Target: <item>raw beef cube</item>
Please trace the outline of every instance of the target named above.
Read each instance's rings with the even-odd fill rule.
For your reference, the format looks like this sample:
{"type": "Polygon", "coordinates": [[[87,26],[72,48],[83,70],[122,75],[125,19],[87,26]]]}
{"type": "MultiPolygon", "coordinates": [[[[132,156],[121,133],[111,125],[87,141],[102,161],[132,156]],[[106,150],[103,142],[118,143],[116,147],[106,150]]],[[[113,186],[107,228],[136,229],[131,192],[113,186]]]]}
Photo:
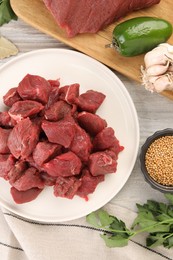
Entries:
{"type": "Polygon", "coordinates": [[[40,172],[40,175],[43,181],[46,186],[51,186],[55,185],[57,178],[58,177],[54,177],[49,175],[45,172],[43,171],[44,172],[40,172]]]}
{"type": "Polygon", "coordinates": [[[16,86],[15,88],[8,89],[10,90],[3,96],[3,100],[4,104],[10,107],[16,102],[20,100],[21,100],[21,98],[18,93],[17,90],[16,86]]]}
{"type": "Polygon", "coordinates": [[[11,187],[10,191],[14,201],[16,202],[14,203],[21,204],[26,203],[31,201],[37,198],[40,193],[41,193],[42,189],[37,188],[33,188],[25,191],[18,191],[16,188],[12,187],[11,187]]]}
{"type": "Polygon", "coordinates": [[[46,110],[45,109],[45,113],[44,115],[46,119],[46,120],[53,121],[57,121],[62,119],[67,115],[71,113],[71,109],[72,109],[71,105],[69,105],[69,104],[62,100],[55,102],[51,107],[46,110]]]}
{"type": "Polygon", "coordinates": [[[104,175],[110,173],[115,173],[117,168],[117,161],[112,158],[109,153],[102,151],[104,152],[97,152],[90,155],[89,160],[88,166],[90,171],[93,176],[104,175]]]}
{"type": "Polygon", "coordinates": [[[77,118],[80,125],[83,128],[90,134],[93,136],[94,136],[100,132],[107,126],[107,122],[99,116],[95,114],[87,112],[83,112],[79,113],[77,118]]]}
{"type": "Polygon", "coordinates": [[[81,161],[78,156],[73,153],[74,152],[69,151],[69,152],[62,154],[56,157],[43,165],[44,168],[47,173],[52,176],[60,176],[65,177],[77,175],[79,174],[81,169],[82,165],[81,161]]]}
{"type": "Polygon", "coordinates": [[[8,138],[11,131],[11,129],[4,129],[0,127],[0,154],[5,154],[10,153],[10,151],[7,144],[8,138]]]}
{"type": "Polygon", "coordinates": [[[15,158],[10,154],[3,154],[5,155],[0,154],[0,177],[4,178],[6,180],[10,179],[8,178],[8,174],[13,167],[14,167],[16,159],[15,161],[15,158]]]}
{"type": "Polygon", "coordinates": [[[26,162],[24,161],[17,161],[13,167],[8,174],[9,183],[13,186],[13,185],[23,174],[28,167],[26,162]]]}
{"type": "Polygon", "coordinates": [[[54,144],[49,142],[43,141],[45,142],[38,142],[33,152],[33,158],[36,164],[38,164],[40,166],[44,163],[51,159],[54,156],[56,156],[60,154],[62,149],[62,146],[57,144],[54,144]]]}
{"type": "Polygon", "coordinates": [[[55,80],[48,80],[49,84],[50,82],[51,87],[56,88],[58,89],[60,85],[60,83],[59,79],[55,80]]]}
{"type": "Polygon", "coordinates": [[[9,110],[9,114],[14,120],[18,122],[24,118],[36,115],[45,107],[40,103],[36,101],[30,100],[25,100],[23,101],[18,101],[12,105],[12,106],[9,110]]]}
{"type": "Polygon", "coordinates": [[[25,170],[27,171],[23,172],[23,175],[13,183],[13,187],[14,187],[19,191],[24,191],[28,190],[32,188],[36,188],[43,189],[44,187],[44,183],[40,176],[39,172],[33,167],[31,167],[27,169],[25,170]]]}
{"type": "Polygon", "coordinates": [[[38,141],[39,137],[40,130],[38,126],[36,124],[32,123],[30,119],[28,118],[22,120],[16,125],[15,125],[10,134],[8,140],[8,146],[10,150],[14,157],[18,159],[20,156],[22,159],[26,159],[33,151],[38,141]]]}
{"type": "Polygon", "coordinates": [[[92,90],[88,90],[88,91],[80,95],[76,101],[76,103],[81,110],[93,113],[95,113],[100,106],[104,100],[105,99],[105,95],[102,93],[92,90]]]}
{"type": "Polygon", "coordinates": [[[14,127],[14,124],[15,126],[17,122],[12,118],[10,116],[8,112],[6,111],[2,112],[0,112],[0,126],[2,126],[8,128],[14,127]]]}
{"type": "Polygon", "coordinates": [[[45,104],[47,103],[49,98],[49,94],[51,89],[50,83],[47,80],[40,76],[27,74],[22,80],[19,84],[17,90],[22,99],[27,100],[35,100],[45,104]]]}
{"type": "Polygon", "coordinates": [[[97,186],[100,182],[104,181],[105,177],[104,175],[92,176],[89,171],[89,170],[85,168],[85,169],[82,170],[82,174],[80,179],[82,183],[80,187],[78,189],[76,194],[81,197],[85,199],[85,200],[89,200],[88,199],[87,195],[93,193],[95,190],[97,186]]]}
{"type": "Polygon", "coordinates": [[[52,88],[49,94],[49,98],[47,104],[45,105],[45,109],[46,109],[50,108],[53,104],[59,100],[59,88],[52,88]]]}
{"type": "Polygon", "coordinates": [[[124,147],[120,145],[118,139],[111,148],[110,146],[110,148],[106,151],[109,151],[112,155],[113,153],[115,157],[113,158],[118,158],[118,154],[125,149],[124,148],[124,147]]]}
{"type": "Polygon", "coordinates": [[[84,129],[82,129],[79,125],[75,124],[75,133],[74,137],[70,146],[70,150],[76,154],[82,161],[86,162],[88,160],[89,156],[90,153],[92,148],[92,144],[90,138],[90,136],[86,133],[84,129]]]}
{"type": "Polygon", "coordinates": [[[29,166],[32,167],[36,168],[39,172],[45,171],[44,170],[44,168],[43,167],[38,165],[34,160],[32,154],[25,159],[29,166]]]}
{"type": "Polygon", "coordinates": [[[73,198],[81,184],[81,181],[75,177],[65,177],[67,178],[62,177],[58,177],[54,186],[54,195],[57,197],[61,197],[71,199],[73,198]]]}
{"type": "Polygon", "coordinates": [[[73,119],[67,120],[66,118],[56,122],[52,122],[44,121],[42,124],[42,128],[46,135],[50,143],[51,142],[56,143],[61,145],[67,148],[69,147],[74,137],[75,132],[73,119]]]}
{"type": "Polygon", "coordinates": [[[101,132],[96,135],[93,141],[94,150],[96,151],[103,150],[107,149],[114,146],[114,145],[119,143],[119,142],[115,136],[114,131],[111,127],[106,127],[108,128],[104,128],[101,132]]]}
{"type": "Polygon", "coordinates": [[[60,99],[64,100],[65,101],[70,104],[76,103],[75,102],[79,95],[79,89],[80,85],[78,83],[74,83],[76,84],[67,85],[60,88],[59,91],[60,99]]]}
{"type": "Polygon", "coordinates": [[[120,152],[116,152],[112,150],[112,148],[108,149],[103,151],[107,152],[105,153],[111,156],[114,160],[117,160],[118,158],[118,153],[120,152]]]}
{"type": "MultiPolygon", "coordinates": [[[[33,124],[37,125],[40,130],[41,128],[42,122],[46,119],[42,116],[37,116],[33,118],[30,118],[30,119],[33,124]]],[[[40,138],[41,140],[41,137],[40,138]]]]}

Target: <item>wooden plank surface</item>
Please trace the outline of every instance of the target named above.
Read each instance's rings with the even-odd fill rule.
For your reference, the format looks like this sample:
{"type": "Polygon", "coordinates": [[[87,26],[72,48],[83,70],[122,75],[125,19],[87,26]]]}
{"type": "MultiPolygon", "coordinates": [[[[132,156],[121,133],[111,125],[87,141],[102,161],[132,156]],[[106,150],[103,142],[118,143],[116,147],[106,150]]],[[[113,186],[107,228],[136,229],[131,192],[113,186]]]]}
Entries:
{"type": "MultiPolygon", "coordinates": [[[[173,24],[173,20],[172,9],[173,5],[172,0],[163,0],[158,4],[146,9],[140,10],[129,15],[112,24],[103,30],[98,32],[97,34],[84,34],[78,35],[73,38],[68,38],[66,34],[63,30],[59,28],[54,19],[48,11],[45,6],[42,0],[11,0],[12,7],[15,12],[22,20],[41,31],[53,37],[78,50],[96,59],[111,68],[136,81],[140,82],[141,79],[140,74],[140,67],[143,63],[143,55],[138,56],[134,57],[124,57],[119,54],[113,49],[105,48],[105,45],[110,43],[112,38],[112,33],[113,29],[117,23],[121,22],[130,18],[138,16],[153,16],[163,18],[167,20],[173,24]]],[[[173,99],[173,91],[165,91],[161,93],[169,98],[173,99]]],[[[173,34],[167,42],[173,44],[173,34]]]]}

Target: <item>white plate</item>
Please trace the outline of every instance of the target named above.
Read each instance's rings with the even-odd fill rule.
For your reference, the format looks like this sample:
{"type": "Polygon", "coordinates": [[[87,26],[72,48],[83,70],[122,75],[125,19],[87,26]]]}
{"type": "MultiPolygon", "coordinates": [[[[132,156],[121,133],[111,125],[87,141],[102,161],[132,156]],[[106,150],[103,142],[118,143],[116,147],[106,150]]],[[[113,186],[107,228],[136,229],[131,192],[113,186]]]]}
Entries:
{"type": "Polygon", "coordinates": [[[137,115],[133,102],[125,87],[115,74],[105,66],[97,61],[81,53],[74,51],[62,49],[44,49],[27,53],[16,58],[7,63],[0,68],[0,111],[4,110],[2,98],[9,88],[17,86],[23,77],[28,73],[45,77],[47,79],[55,79],[60,78],[61,85],[75,83],[80,83],[81,89],[81,93],[91,89],[102,92],[106,95],[106,99],[98,111],[99,115],[107,120],[108,125],[114,128],[116,137],[119,139],[121,145],[125,147],[124,151],[119,154],[117,173],[113,174],[107,175],[105,181],[99,184],[95,192],[89,196],[89,202],[77,196],[71,200],[61,198],[57,198],[53,195],[53,191],[52,187],[46,187],[36,200],[31,202],[19,205],[15,204],[10,194],[10,185],[0,177],[0,204],[11,211],[23,217],[37,221],[48,222],[58,222],[76,219],[92,212],[103,206],[115,196],[125,184],[131,173],[136,160],[139,144],[139,127],[137,115]]]}

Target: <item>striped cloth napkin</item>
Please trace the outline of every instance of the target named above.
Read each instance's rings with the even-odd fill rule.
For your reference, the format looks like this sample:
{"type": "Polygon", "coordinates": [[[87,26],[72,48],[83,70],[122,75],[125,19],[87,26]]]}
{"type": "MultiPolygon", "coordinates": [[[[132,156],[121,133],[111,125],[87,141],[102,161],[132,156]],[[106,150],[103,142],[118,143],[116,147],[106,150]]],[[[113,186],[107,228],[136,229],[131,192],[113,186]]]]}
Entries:
{"type": "MultiPolygon", "coordinates": [[[[85,217],[72,221],[60,223],[41,223],[25,219],[10,212],[3,208],[0,208],[0,259],[5,260],[93,260],[114,260],[112,259],[121,260],[123,259],[128,260],[149,260],[165,260],[163,259],[173,260],[173,249],[167,249],[162,247],[158,247],[155,249],[150,249],[145,246],[145,235],[139,235],[129,242],[128,246],[121,248],[109,248],[105,246],[104,242],[100,236],[100,231],[90,226],[86,221],[85,217]]],[[[111,203],[108,203],[104,208],[111,214],[115,215],[126,223],[129,228],[136,216],[136,213],[111,203]]]]}

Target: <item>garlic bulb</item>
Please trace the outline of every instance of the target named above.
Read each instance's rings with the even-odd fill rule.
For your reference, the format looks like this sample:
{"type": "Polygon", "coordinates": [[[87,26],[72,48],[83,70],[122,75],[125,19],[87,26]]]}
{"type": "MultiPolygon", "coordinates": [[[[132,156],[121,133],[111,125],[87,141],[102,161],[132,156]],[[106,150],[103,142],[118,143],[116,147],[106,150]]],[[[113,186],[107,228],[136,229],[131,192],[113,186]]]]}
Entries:
{"type": "Polygon", "coordinates": [[[144,59],[145,67],[141,66],[142,79],[142,83],[145,87],[148,90],[152,92],[161,92],[164,90],[173,90],[173,46],[167,43],[164,43],[159,45],[155,48],[149,52],[145,54],[144,59]]]}

